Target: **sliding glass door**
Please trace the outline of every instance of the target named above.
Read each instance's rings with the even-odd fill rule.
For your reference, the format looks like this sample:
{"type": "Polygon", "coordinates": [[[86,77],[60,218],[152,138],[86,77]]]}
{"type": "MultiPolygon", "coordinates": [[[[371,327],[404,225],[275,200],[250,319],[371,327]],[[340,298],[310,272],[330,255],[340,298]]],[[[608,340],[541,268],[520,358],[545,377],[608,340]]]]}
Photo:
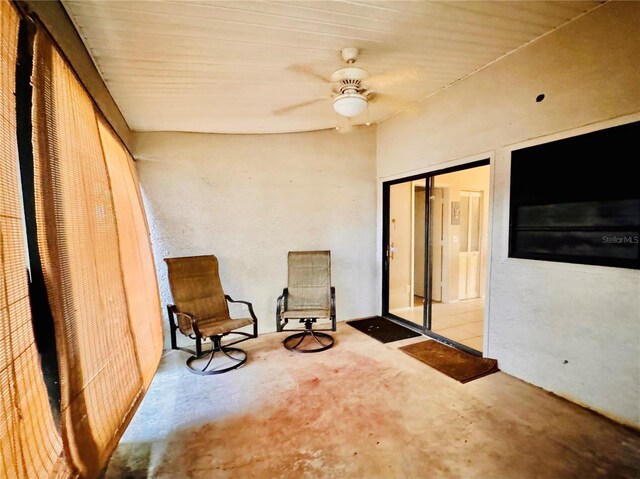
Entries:
{"type": "Polygon", "coordinates": [[[386,261],[388,276],[387,298],[388,302],[388,312],[424,328],[423,304],[425,299],[426,277],[426,217],[427,203],[426,184],[424,179],[412,180],[390,185],[388,191],[388,240],[386,244],[386,261]]]}
{"type": "Polygon", "coordinates": [[[460,167],[383,183],[383,255],[383,314],[429,335],[471,351],[482,352],[484,298],[488,224],[489,164],[488,160],[460,167]]]}

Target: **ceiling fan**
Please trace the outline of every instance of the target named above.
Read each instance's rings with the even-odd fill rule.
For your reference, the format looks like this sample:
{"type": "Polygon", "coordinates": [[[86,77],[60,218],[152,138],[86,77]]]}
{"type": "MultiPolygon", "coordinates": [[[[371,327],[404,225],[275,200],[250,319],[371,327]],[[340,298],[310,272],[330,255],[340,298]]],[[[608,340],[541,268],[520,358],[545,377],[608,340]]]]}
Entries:
{"type": "Polygon", "coordinates": [[[338,95],[333,98],[333,107],[336,112],[341,115],[350,118],[360,115],[366,111],[368,103],[368,96],[372,93],[367,82],[370,76],[366,70],[353,66],[359,54],[359,49],[354,47],[343,48],[341,52],[342,57],[348,66],[338,70],[331,75],[331,81],[335,86],[333,91],[338,95]]]}
{"type": "MultiPolygon", "coordinates": [[[[295,72],[312,76],[332,85],[333,97],[333,108],[338,114],[347,118],[354,118],[367,111],[368,103],[376,98],[376,93],[371,90],[368,80],[370,76],[367,71],[359,67],[354,66],[359,54],[359,49],[355,47],[342,48],[341,55],[347,66],[336,71],[328,79],[303,65],[292,65],[289,69],[295,72]]],[[[277,115],[285,114],[290,111],[326,100],[326,98],[319,98],[293,105],[273,111],[277,115]]]]}

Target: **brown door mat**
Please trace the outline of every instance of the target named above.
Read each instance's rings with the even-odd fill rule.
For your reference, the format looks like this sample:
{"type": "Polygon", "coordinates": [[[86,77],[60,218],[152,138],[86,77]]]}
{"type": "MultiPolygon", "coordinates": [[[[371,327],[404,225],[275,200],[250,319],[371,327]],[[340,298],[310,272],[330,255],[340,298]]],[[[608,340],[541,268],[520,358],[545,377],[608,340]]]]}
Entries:
{"type": "Polygon", "coordinates": [[[428,340],[399,348],[404,352],[452,378],[464,383],[493,373],[499,371],[496,359],[478,357],[445,345],[435,340],[428,340]]]}
{"type": "Polygon", "coordinates": [[[365,334],[383,343],[387,343],[404,339],[421,336],[420,334],[398,324],[384,318],[377,316],[375,317],[347,321],[347,324],[365,334]]]}

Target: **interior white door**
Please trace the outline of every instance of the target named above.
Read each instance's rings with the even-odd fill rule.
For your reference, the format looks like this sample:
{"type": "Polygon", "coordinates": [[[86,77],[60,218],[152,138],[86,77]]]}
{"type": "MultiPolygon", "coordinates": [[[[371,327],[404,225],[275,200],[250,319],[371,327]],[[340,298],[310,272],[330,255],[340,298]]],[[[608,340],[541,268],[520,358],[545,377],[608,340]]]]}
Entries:
{"type": "Polygon", "coordinates": [[[431,223],[431,236],[432,250],[431,254],[432,268],[432,290],[431,292],[433,301],[442,301],[443,273],[444,224],[444,203],[443,198],[444,196],[442,188],[433,188],[430,207],[431,211],[431,215],[430,219],[431,223]]]}
{"type": "Polygon", "coordinates": [[[482,193],[471,191],[461,191],[460,210],[460,223],[461,228],[459,258],[459,299],[468,299],[480,297],[480,257],[481,235],[481,217],[482,193]]]}

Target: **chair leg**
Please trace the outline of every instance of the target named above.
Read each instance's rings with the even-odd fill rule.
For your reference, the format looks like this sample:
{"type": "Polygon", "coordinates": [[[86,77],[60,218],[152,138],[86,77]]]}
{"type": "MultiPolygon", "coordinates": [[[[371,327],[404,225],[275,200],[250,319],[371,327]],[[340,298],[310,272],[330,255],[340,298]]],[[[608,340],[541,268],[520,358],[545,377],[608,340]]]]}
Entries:
{"type": "Polygon", "coordinates": [[[276,312],[276,328],[277,332],[281,332],[282,331],[282,327],[280,315],[280,307],[277,307],[276,312]]]}
{"type": "Polygon", "coordinates": [[[175,350],[178,349],[177,342],[176,332],[178,328],[175,322],[175,318],[170,306],[167,306],[168,315],[170,330],[171,349],[175,350]]]}
{"type": "Polygon", "coordinates": [[[203,354],[192,356],[187,360],[186,364],[190,372],[200,375],[215,375],[224,373],[240,367],[247,361],[247,353],[243,350],[238,348],[223,346],[221,343],[221,336],[214,336],[210,338],[212,342],[212,349],[203,354]],[[213,360],[215,355],[219,351],[237,363],[225,368],[219,368],[208,370],[213,360]],[[201,369],[195,367],[194,361],[202,358],[202,357],[209,353],[209,358],[205,366],[201,369]],[[230,352],[242,353],[242,357],[239,359],[230,355],[230,352]]]}
{"type": "Polygon", "coordinates": [[[325,351],[334,345],[334,338],[328,334],[320,332],[313,331],[312,326],[314,319],[312,318],[304,319],[305,327],[305,331],[291,335],[284,339],[283,344],[286,349],[292,351],[303,353],[309,353],[325,351]],[[314,348],[300,348],[304,340],[310,336],[321,346],[314,348]],[[320,338],[326,340],[326,342],[321,342],[320,338]]]}
{"type": "Polygon", "coordinates": [[[196,356],[199,357],[202,355],[202,343],[201,338],[202,337],[198,336],[196,338],[196,356]]]}
{"type": "Polygon", "coordinates": [[[287,347],[287,349],[293,350],[298,348],[305,338],[307,334],[305,333],[296,335],[300,337],[299,341],[294,345],[289,347],[285,343],[285,347],[287,347]]]}
{"type": "Polygon", "coordinates": [[[319,340],[317,334],[319,334],[312,331],[310,331],[310,333],[314,340],[323,347],[326,346],[326,345],[319,340]]]}

